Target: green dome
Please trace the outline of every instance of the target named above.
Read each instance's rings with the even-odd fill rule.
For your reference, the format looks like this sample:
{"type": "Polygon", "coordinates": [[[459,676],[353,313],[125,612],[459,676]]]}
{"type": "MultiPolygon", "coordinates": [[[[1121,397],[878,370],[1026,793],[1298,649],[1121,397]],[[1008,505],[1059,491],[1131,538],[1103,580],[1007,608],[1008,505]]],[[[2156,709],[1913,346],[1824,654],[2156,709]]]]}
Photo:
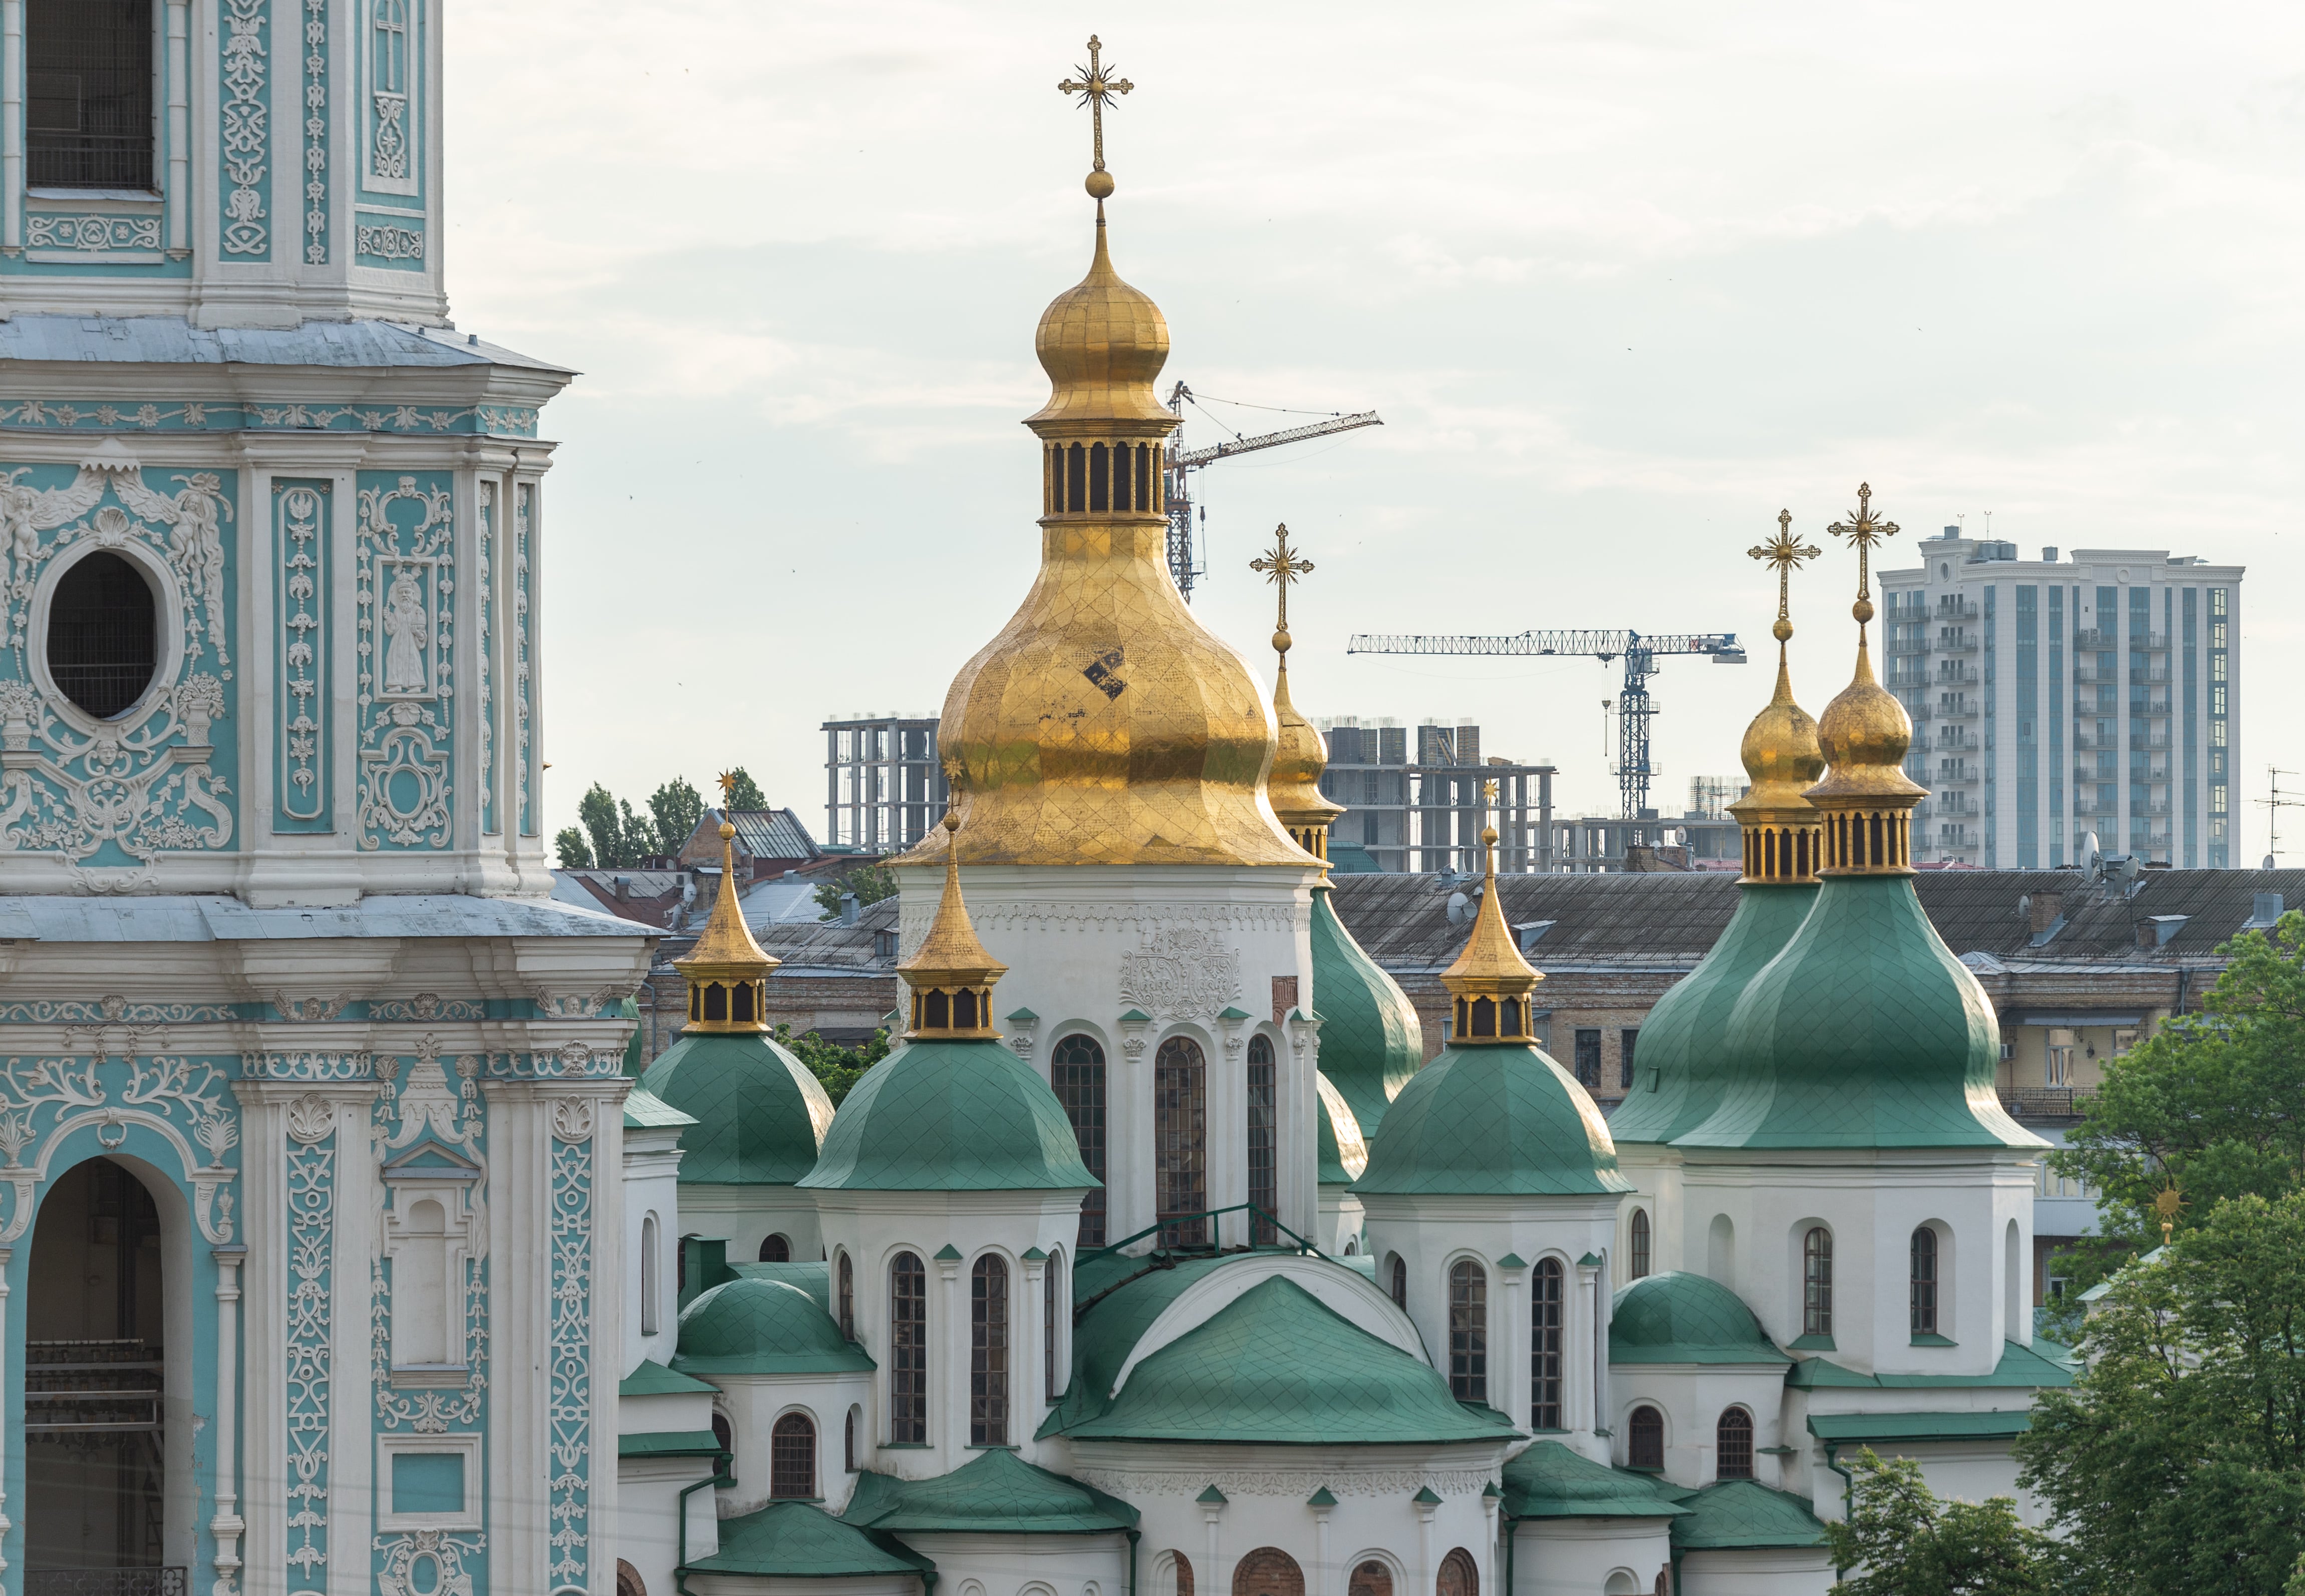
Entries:
{"type": "Polygon", "coordinates": [[[1419,1069],[1423,1060],[1423,1040],[1418,1014],[1402,990],[1357,942],[1334,913],[1331,888],[1323,885],[1313,891],[1310,938],[1313,960],[1313,1002],[1320,1016],[1319,1068],[1341,1093],[1365,1138],[1374,1136],[1391,1103],[1419,1069]]]}
{"type": "Polygon", "coordinates": [[[739,1373],[799,1373],[872,1369],[875,1365],[861,1347],[841,1337],[837,1325],[805,1291],[780,1282],[739,1277],[699,1295],[679,1316],[676,1351],[670,1363],[675,1371],[693,1376],[739,1373]]]}
{"type": "Polygon", "coordinates": [[[1083,1165],[1071,1124],[1050,1086],[997,1040],[911,1040],[877,1064],[855,1083],[835,1116],[815,1169],[796,1184],[816,1189],[960,1191],[982,1190],[1090,1189],[1101,1184],[1083,1165]]]}
{"type": "Polygon", "coordinates": [[[1609,1338],[1611,1363],[1789,1363],[1792,1360],[1770,1341],[1751,1310],[1729,1288],[1704,1275],[1671,1271],[1646,1277],[1614,1294],[1609,1338]]]}
{"type": "Polygon", "coordinates": [[[1451,1045],[1411,1079],[1392,1104],[1371,1144],[1368,1165],[1354,1189],[1362,1193],[1498,1195],[1552,1195],[1629,1192],[1634,1188],[1617,1172],[1615,1150],[1607,1125],[1585,1089],[1548,1056],[1533,1047],[1451,1045]]]}
{"type": "Polygon", "coordinates": [[[814,1167],[821,1139],[833,1120],[833,1107],[819,1081],[793,1054],[761,1034],[689,1033],[676,1041],[641,1075],[642,1087],[700,1123],[682,1136],[681,1184],[792,1184],[814,1167]]]}
{"type": "Polygon", "coordinates": [[[1321,1185],[1349,1184],[1366,1164],[1367,1141],[1349,1105],[1324,1070],[1315,1072],[1319,1102],[1316,1112],[1318,1170],[1317,1182],[1321,1185]]]}
{"type": "Polygon", "coordinates": [[[1639,1030],[1635,1082],[1609,1120],[1615,1142],[1665,1142],[1703,1123],[1719,1103],[1721,1039],[1735,1004],[1753,978],[1786,946],[1814,904],[1818,889],[1815,883],[1782,884],[1748,883],[1740,886],[1739,907],[1705,958],[1654,1005],[1639,1030]]]}
{"type": "Polygon", "coordinates": [[[1918,904],[1909,876],[1855,876],[1827,879],[1800,930],[1747,988],[1731,1012],[1723,1040],[1719,1107],[1703,1124],[1674,1138],[1680,1146],[1758,1149],[1920,1148],[2046,1145],[2003,1112],[1995,1090],[2000,1032],[1989,1001],[1973,974],[1945,947],[1918,904]]]}
{"type": "Polygon", "coordinates": [[[1540,1439],[1507,1463],[1502,1472],[1503,1511],[1512,1517],[1676,1517],[1689,1511],[1669,1498],[1650,1477],[1616,1469],[1582,1456],[1558,1440],[1540,1439]]]}

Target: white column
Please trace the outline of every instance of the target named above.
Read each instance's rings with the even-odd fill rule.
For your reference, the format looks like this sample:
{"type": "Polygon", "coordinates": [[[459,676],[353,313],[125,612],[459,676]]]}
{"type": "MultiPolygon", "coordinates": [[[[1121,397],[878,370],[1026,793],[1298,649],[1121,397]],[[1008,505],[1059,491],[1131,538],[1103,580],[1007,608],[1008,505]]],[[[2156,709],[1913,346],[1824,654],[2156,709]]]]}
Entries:
{"type": "MultiPolygon", "coordinates": [[[[931,1371],[932,1398],[929,1405],[931,1446],[939,1448],[940,1470],[948,1471],[965,1461],[954,1456],[967,1436],[954,1416],[966,1412],[967,1395],[956,1371],[967,1367],[965,1354],[956,1354],[967,1329],[955,1307],[958,1257],[936,1257],[940,1280],[937,1325],[932,1327],[931,1344],[935,1363],[931,1371]]],[[[948,1243],[940,1252],[953,1251],[948,1243]]]]}
{"type": "Polygon", "coordinates": [[[250,1251],[244,1244],[211,1249],[218,1269],[216,1294],[217,1303],[217,1367],[216,1388],[216,1511],[209,1526],[216,1543],[214,1561],[219,1588],[233,1586],[242,1563],[239,1545],[245,1525],[238,1512],[236,1456],[240,1413],[237,1384],[239,1353],[238,1306],[242,1294],[238,1273],[250,1251]]]}
{"type": "Polygon", "coordinates": [[[1595,1298],[1596,1266],[1580,1263],[1577,1268],[1578,1307],[1573,1317],[1569,1346],[1563,1348],[1568,1389],[1563,1395],[1569,1410],[1563,1416],[1574,1437],[1574,1449],[1599,1460],[1604,1459],[1606,1446],[1591,1433],[1600,1426],[1595,1416],[1598,1398],[1596,1374],[1600,1355],[1595,1332],[1598,1319],[1595,1298]]]}
{"type": "Polygon", "coordinates": [[[0,0],[0,250],[12,256],[21,252],[23,243],[22,208],[20,197],[26,191],[22,125],[26,108],[21,86],[25,81],[24,0],[0,0]]]}
{"type": "MultiPolygon", "coordinates": [[[[189,252],[189,221],[194,190],[189,180],[190,157],[188,11],[185,0],[168,0],[166,10],[166,135],[168,142],[168,171],[166,201],[168,222],[166,242],[170,255],[180,257],[189,252]]],[[[11,184],[4,191],[13,194],[18,191],[11,184]]]]}
{"type": "Polygon", "coordinates": [[[1048,1283],[1046,1260],[1022,1259],[1022,1290],[1017,1294],[1016,1311],[1023,1319],[1022,1334],[1015,1338],[1025,1355],[1021,1370],[1012,1367],[1010,1380],[1010,1441],[1027,1451],[1050,1394],[1046,1375],[1048,1363],[1043,1331],[1046,1321],[1044,1301],[1048,1283]]]}
{"type": "MultiPolygon", "coordinates": [[[[13,1247],[0,1247],[0,1388],[4,1388],[4,1348],[7,1343],[6,1307],[11,1290],[6,1273],[13,1262],[13,1247]]],[[[4,1511],[5,1502],[4,1450],[0,1450],[0,1573],[7,1567],[4,1553],[5,1539],[13,1526],[4,1511]]],[[[25,1194],[23,1187],[16,1188],[17,1201],[21,1202],[25,1194]]]]}
{"type": "Polygon", "coordinates": [[[1312,1587],[1313,1596],[1332,1596],[1335,1588],[1329,1539],[1330,1520],[1334,1506],[1314,1505],[1312,1509],[1315,1521],[1315,1552],[1312,1587]]]}
{"type": "Polygon", "coordinates": [[[1196,1593],[1204,1587],[1214,1596],[1229,1589],[1230,1583],[1220,1561],[1220,1521],[1227,1502],[1212,1484],[1200,1503],[1205,1527],[1205,1562],[1203,1574],[1194,1582],[1196,1593]],[[1215,1500],[1204,1499],[1212,1495],[1215,1500]]]}
{"type": "Polygon", "coordinates": [[[1494,1270],[1504,1289],[1500,1295],[1500,1337],[1492,1350],[1493,1405],[1509,1416],[1516,1425],[1527,1423],[1533,1397],[1531,1358],[1533,1332],[1527,1315],[1532,1310],[1522,1288],[1527,1282],[1527,1269],[1499,1264],[1494,1270]]]}
{"type": "MultiPolygon", "coordinates": [[[[1416,1596],[1422,1596],[1434,1588],[1434,1574],[1432,1549],[1432,1527],[1438,1502],[1411,1499],[1418,1516],[1418,1562],[1413,1590],[1416,1596]]],[[[1430,1495],[1429,1489],[1420,1491],[1419,1496],[1430,1495]]]]}

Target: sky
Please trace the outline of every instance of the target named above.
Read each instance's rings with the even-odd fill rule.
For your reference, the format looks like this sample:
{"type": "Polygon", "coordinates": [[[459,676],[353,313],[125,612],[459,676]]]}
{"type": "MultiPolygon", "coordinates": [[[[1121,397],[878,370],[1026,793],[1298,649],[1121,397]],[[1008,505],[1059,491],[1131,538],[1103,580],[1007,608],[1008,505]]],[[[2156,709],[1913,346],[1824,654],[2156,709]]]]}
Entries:
{"type": "MultiPolygon", "coordinates": [[[[1047,394],[1031,338],[1042,306],[1080,278],[1092,245],[1087,117],[1059,92],[1093,30],[1134,89],[1106,123],[1114,262],[1167,316],[1174,379],[1218,402],[1187,417],[1188,445],[1303,420],[1272,411],[1378,411],[1384,426],[1221,463],[1200,475],[1209,568],[1196,613],[1268,670],[1271,590],[1246,568],[1281,521],[1316,568],[1291,598],[1292,692],[1306,715],[1478,721],[1485,753],[1558,763],[1565,810],[1614,812],[1605,737],[1620,668],[1597,662],[1347,656],[1351,632],[1586,627],[1739,632],[1752,666],[1669,660],[1654,683],[1660,807],[1679,809],[1693,776],[1735,774],[1741,729],[1765,698],[1774,582],[1746,553],[1785,510],[1826,556],[1793,579],[1795,692],[1816,713],[1849,678],[1854,559],[1822,532],[1868,480],[1876,509],[1904,527],[1883,563],[1918,565],[1912,541],[1954,522],[2037,549],[2134,546],[2241,563],[2240,798],[2265,797],[2267,765],[2305,770],[2305,724],[2282,684],[2305,679],[2299,446],[2305,408],[2305,7],[2111,4],[793,4],[782,0],[560,0],[545,29],[531,0],[463,0],[447,34],[447,281],[457,327],[582,373],[543,414],[558,452],[544,493],[544,742],[551,828],[596,780],[637,803],[660,782],[740,764],[822,836],[824,719],[862,712],[936,713],[952,675],[1023,598],[1037,561],[1038,463],[1022,420],[1047,394]]],[[[2237,860],[2262,853],[2266,810],[2243,804],[2237,860]]],[[[2284,857],[2305,862],[2305,810],[2294,810],[2284,857]]]]}

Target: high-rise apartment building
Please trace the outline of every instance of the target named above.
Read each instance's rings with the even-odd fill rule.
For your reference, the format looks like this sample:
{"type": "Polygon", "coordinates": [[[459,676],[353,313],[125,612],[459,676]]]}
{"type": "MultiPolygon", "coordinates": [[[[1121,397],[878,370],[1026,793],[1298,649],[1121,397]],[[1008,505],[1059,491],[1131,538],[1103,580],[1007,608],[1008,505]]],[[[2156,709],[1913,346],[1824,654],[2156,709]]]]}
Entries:
{"type": "Polygon", "coordinates": [[[1883,572],[1884,680],[1909,709],[1916,728],[1906,771],[1932,793],[1914,814],[1914,858],[1994,868],[2050,868],[2078,862],[2086,837],[2096,835],[2103,850],[2186,868],[2230,867],[2238,857],[2239,598],[2243,568],[2148,549],[2043,549],[2039,561],[2019,560],[2013,542],[1967,538],[1957,526],[1919,545],[1926,562],[1919,568],[1883,572]]]}

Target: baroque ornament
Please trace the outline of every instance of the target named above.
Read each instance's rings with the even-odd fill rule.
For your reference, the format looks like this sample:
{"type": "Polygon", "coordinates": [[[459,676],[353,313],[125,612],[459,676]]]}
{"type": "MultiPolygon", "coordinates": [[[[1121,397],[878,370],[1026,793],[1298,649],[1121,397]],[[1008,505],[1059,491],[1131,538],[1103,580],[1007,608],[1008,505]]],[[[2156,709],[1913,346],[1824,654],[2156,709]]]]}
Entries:
{"type": "Polygon", "coordinates": [[[366,848],[444,848],[451,838],[450,726],[446,707],[452,696],[454,560],[452,497],[444,473],[428,473],[425,480],[404,474],[393,488],[363,488],[359,495],[356,604],[359,631],[360,846],[366,848]]]}
{"type": "Polygon", "coordinates": [[[162,247],[160,217],[27,213],[26,241],[28,248],[95,252],[127,250],[159,250],[162,247]]]}
{"type": "Polygon", "coordinates": [[[592,1265],[592,1105],[589,1099],[562,1099],[554,1106],[549,1230],[551,1286],[548,1406],[551,1474],[549,1479],[549,1579],[553,1587],[587,1588],[590,1582],[591,1364],[592,1265]]]}
{"type": "Polygon", "coordinates": [[[95,1126],[99,1142],[109,1149],[122,1146],[130,1125],[152,1129],[177,1152],[183,1177],[193,1188],[195,1215],[206,1241],[220,1246],[233,1235],[231,1186],[238,1174],[224,1159],[240,1140],[238,1115],[230,1105],[228,1080],[214,1064],[183,1057],[155,1057],[141,1058],[8,1058],[0,1071],[0,1176],[12,1193],[7,1221],[0,1229],[0,1245],[15,1242],[30,1225],[41,1172],[24,1157],[44,1140],[52,1142],[84,1126],[95,1126]]]}
{"type": "Polygon", "coordinates": [[[323,266],[327,260],[327,180],[328,150],[327,78],[329,42],[326,14],[327,0],[305,0],[304,118],[306,185],[306,263],[323,266]]]}
{"type": "Polygon", "coordinates": [[[1157,1016],[1181,1017],[1212,1014],[1232,1003],[1239,994],[1238,952],[1217,932],[1161,926],[1144,932],[1139,947],[1122,955],[1120,976],[1121,998],[1157,1016]]]}
{"type": "Polygon", "coordinates": [[[266,176],[265,158],[270,138],[266,90],[269,67],[265,41],[268,30],[268,0],[225,0],[223,18],[227,30],[222,45],[221,80],[224,94],[220,122],[224,177],[230,189],[225,197],[221,222],[221,244],[225,254],[259,258],[268,255],[269,236],[260,186],[266,176]]]}
{"type": "Polygon", "coordinates": [[[291,1285],[286,1312],[285,1426],[291,1480],[285,1496],[294,1510],[288,1518],[287,1587],[293,1591],[327,1589],[330,1413],[333,1367],[331,1336],[336,1147],[330,1137],[334,1116],[325,1100],[309,1095],[291,1106],[288,1117],[292,1143],[287,1149],[287,1235],[291,1285]]]}
{"type": "Polygon", "coordinates": [[[328,708],[326,604],[321,598],[327,551],[327,483],[276,484],[280,628],[277,708],[281,765],[286,782],[276,799],[277,814],[292,822],[323,822],[328,812],[328,752],[323,721],[328,708]]]}
{"type": "Polygon", "coordinates": [[[439,1530],[422,1530],[397,1535],[377,1534],[372,1547],[382,1554],[375,1575],[380,1596],[473,1596],[475,1583],[464,1566],[464,1558],[476,1556],[487,1547],[485,1533],[459,1534],[439,1530]]]}

